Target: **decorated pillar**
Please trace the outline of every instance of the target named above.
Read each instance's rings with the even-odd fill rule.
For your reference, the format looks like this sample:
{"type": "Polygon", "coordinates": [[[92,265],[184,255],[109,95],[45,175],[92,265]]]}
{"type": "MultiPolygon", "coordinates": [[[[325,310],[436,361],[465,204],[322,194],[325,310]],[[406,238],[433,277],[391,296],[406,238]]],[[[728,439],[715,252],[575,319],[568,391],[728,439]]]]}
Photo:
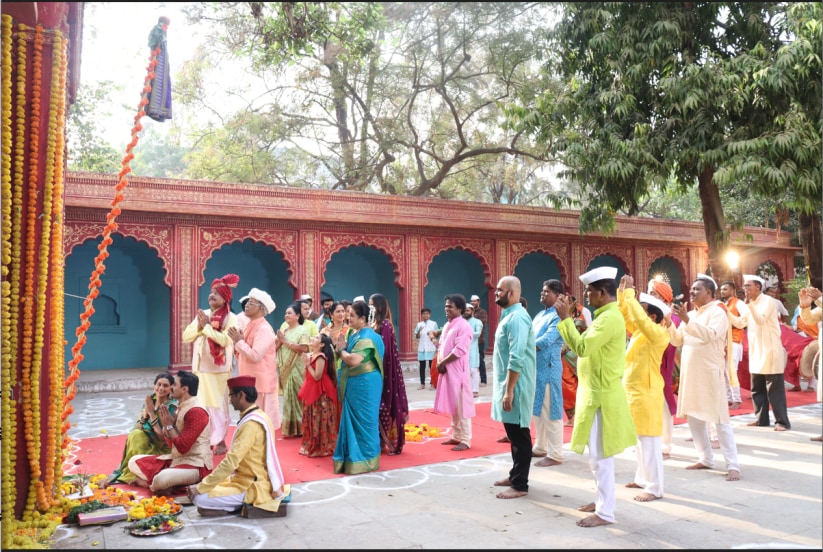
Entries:
{"type": "Polygon", "coordinates": [[[2,548],[31,546],[16,531],[22,526],[38,525],[39,515],[59,507],[62,466],[64,403],[63,305],[64,271],[62,250],[65,129],[67,98],[73,94],[74,86],[69,80],[70,38],[78,36],[82,21],[82,3],[2,3],[2,199],[2,400],[2,548]]]}

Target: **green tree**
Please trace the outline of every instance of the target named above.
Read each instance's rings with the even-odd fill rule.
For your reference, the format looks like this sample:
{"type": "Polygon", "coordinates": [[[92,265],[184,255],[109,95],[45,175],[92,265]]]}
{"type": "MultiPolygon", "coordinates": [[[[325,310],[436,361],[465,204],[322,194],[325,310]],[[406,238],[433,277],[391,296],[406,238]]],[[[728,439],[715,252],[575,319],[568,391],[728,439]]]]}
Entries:
{"type": "Polygon", "coordinates": [[[90,86],[83,84],[79,85],[76,101],[69,107],[67,127],[67,166],[69,170],[115,174],[120,170],[122,154],[103,138],[103,133],[98,121],[109,114],[107,106],[111,105],[110,95],[115,88],[115,83],[111,81],[101,81],[90,86]]]}
{"type": "MultiPolygon", "coordinates": [[[[722,277],[727,271],[723,258],[731,228],[725,216],[718,184],[737,180],[749,184],[752,193],[770,195],[780,183],[793,189],[793,208],[813,199],[820,205],[820,40],[809,42],[809,48],[798,46],[803,25],[814,28],[811,3],[801,15],[785,3],[707,2],[564,3],[558,24],[546,32],[546,51],[551,53],[536,84],[558,75],[563,83],[563,89],[534,90],[508,112],[513,128],[530,133],[560,157],[567,169],[561,173],[581,189],[581,232],[613,229],[615,212],[639,213],[643,202],[653,191],[669,188],[674,181],[678,195],[696,184],[709,251],[709,271],[722,277]],[[753,158],[766,152],[770,156],[756,167],[753,158]],[[790,144],[801,151],[789,153],[785,146],[790,144]],[[818,109],[813,102],[809,95],[817,95],[818,109]]],[[[807,251],[807,258],[822,255],[819,248],[807,251]]]]}
{"type": "MultiPolygon", "coordinates": [[[[530,182],[537,182],[535,163],[544,157],[522,134],[501,129],[499,102],[508,101],[525,83],[534,50],[535,18],[548,17],[548,6],[528,3],[222,3],[197,4],[190,12],[192,18],[217,22],[216,43],[185,71],[177,88],[181,99],[199,112],[220,112],[214,125],[202,126],[193,139],[199,177],[223,178],[238,153],[245,167],[232,167],[230,174],[267,183],[295,185],[326,184],[332,188],[421,196],[426,195],[488,201],[521,201],[540,197],[540,193],[502,192],[494,187],[517,178],[497,179],[486,188],[487,174],[503,156],[507,157],[495,170],[502,174],[528,174],[530,182]],[[204,73],[228,59],[251,60],[254,71],[268,86],[234,114],[225,115],[218,107],[203,104],[208,86],[204,73]],[[229,133],[217,128],[229,125],[229,133]]],[[[236,94],[251,98],[251,91],[236,94]]]]}

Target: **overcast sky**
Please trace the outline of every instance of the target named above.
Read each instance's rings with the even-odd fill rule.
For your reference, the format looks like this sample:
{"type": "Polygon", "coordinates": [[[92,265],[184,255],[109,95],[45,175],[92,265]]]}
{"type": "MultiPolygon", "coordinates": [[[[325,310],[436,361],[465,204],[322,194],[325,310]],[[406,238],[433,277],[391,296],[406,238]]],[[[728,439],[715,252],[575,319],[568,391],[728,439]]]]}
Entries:
{"type": "MultiPolygon", "coordinates": [[[[172,75],[178,72],[185,61],[189,59],[201,39],[197,30],[186,25],[184,15],[177,10],[180,3],[146,3],[128,2],[120,3],[100,2],[87,2],[85,7],[80,79],[81,85],[106,80],[113,80],[124,88],[114,99],[115,104],[125,104],[133,106],[133,110],[127,115],[120,113],[109,118],[101,117],[106,136],[110,142],[118,147],[124,147],[129,141],[134,116],[139,103],[149,57],[148,36],[161,15],[171,20],[167,33],[168,51],[172,75]]],[[[164,125],[144,117],[143,126],[150,124],[164,125]]]]}

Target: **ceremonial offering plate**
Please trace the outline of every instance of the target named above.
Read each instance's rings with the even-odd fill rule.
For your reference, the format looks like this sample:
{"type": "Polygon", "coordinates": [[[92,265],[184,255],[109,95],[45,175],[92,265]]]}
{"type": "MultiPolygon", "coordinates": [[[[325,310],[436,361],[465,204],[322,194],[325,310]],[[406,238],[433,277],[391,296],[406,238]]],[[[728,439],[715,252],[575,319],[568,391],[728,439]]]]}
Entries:
{"type": "Polygon", "coordinates": [[[158,536],[177,532],[183,529],[185,525],[182,521],[177,521],[174,526],[165,525],[160,525],[153,528],[130,528],[129,533],[135,536],[144,537],[158,536]]]}

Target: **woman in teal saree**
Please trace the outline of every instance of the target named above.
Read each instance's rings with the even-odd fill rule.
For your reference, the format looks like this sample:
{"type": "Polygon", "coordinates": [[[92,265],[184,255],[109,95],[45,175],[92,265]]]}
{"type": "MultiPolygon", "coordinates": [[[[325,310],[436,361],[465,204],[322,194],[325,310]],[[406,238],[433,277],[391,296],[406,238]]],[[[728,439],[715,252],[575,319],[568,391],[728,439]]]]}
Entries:
{"type": "Polygon", "coordinates": [[[383,384],[383,368],[382,363],[384,348],[382,337],[368,326],[369,305],[362,301],[356,301],[350,308],[350,325],[354,331],[345,345],[341,337],[335,345],[343,361],[339,374],[338,391],[341,407],[340,427],[333,456],[334,473],[359,474],[378,470],[381,451],[379,424],[379,413],[383,384]]]}

